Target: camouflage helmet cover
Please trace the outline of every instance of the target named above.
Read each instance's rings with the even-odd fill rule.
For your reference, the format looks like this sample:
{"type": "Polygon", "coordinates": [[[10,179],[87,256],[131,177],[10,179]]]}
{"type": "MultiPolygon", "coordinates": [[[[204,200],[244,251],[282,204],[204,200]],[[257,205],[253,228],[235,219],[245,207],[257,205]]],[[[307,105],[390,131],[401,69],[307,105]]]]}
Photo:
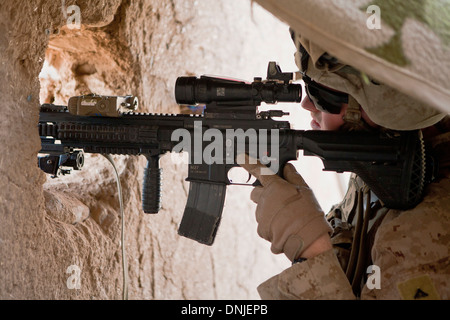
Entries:
{"type": "Polygon", "coordinates": [[[332,57],[328,56],[324,50],[306,39],[297,36],[297,39],[308,53],[307,69],[304,70],[305,63],[301,64],[302,58],[299,50],[296,54],[296,62],[301,71],[305,72],[310,78],[317,82],[339,91],[346,92],[354,98],[364,110],[370,119],[375,123],[385,128],[397,130],[412,130],[426,128],[438,122],[444,118],[445,114],[389,86],[367,77],[363,74],[350,66],[342,64],[332,57]],[[323,59],[325,54],[329,59],[323,59]]]}

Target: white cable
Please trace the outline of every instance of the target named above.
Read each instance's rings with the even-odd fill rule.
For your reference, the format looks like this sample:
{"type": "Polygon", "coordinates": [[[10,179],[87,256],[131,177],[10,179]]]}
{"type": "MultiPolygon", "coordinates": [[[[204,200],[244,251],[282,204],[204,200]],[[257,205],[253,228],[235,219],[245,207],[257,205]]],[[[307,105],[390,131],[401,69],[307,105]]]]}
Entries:
{"type": "Polygon", "coordinates": [[[123,201],[122,190],[120,182],[120,178],[116,167],[113,158],[108,154],[103,154],[104,157],[109,160],[113,167],[115,172],[117,184],[119,199],[121,219],[122,220],[121,227],[121,237],[122,257],[123,279],[123,300],[128,300],[128,266],[126,253],[125,242],[125,233],[124,214],[123,201]]]}

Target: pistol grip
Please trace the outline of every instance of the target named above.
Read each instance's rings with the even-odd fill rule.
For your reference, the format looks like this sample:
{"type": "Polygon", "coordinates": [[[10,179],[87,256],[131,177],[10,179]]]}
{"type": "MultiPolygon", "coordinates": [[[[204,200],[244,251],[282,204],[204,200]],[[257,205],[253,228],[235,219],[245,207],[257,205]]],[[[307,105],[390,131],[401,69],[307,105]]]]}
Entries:
{"type": "Polygon", "coordinates": [[[142,193],[142,207],[144,212],[148,214],[154,214],[158,213],[161,208],[161,202],[162,180],[162,169],[159,168],[159,156],[157,157],[148,157],[148,162],[144,172],[144,177],[142,193]]]}
{"type": "Polygon", "coordinates": [[[188,199],[182,220],[179,227],[178,234],[207,245],[212,245],[214,241],[221,219],[226,191],[226,184],[222,184],[203,182],[191,182],[190,185],[188,199]]]}

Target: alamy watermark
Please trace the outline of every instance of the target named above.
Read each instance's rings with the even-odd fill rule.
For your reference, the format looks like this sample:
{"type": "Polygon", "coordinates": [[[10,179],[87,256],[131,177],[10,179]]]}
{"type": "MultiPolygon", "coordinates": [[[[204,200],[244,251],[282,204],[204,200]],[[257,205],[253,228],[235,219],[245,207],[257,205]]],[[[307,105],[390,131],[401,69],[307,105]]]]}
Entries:
{"type": "Polygon", "coordinates": [[[373,30],[377,30],[381,29],[381,10],[379,6],[375,5],[371,5],[367,8],[366,13],[370,15],[366,21],[366,25],[368,29],[373,30]]]}
{"type": "MultiPolygon", "coordinates": [[[[77,5],[71,5],[66,8],[65,0],[61,0],[62,2],[62,10],[64,17],[66,20],[66,24],[69,29],[81,29],[81,8],[77,5]]],[[[379,6],[375,5],[371,5],[367,8],[366,13],[370,15],[366,21],[366,25],[368,29],[373,30],[377,30],[381,29],[381,10],[379,6]]]]}
{"type": "Polygon", "coordinates": [[[66,284],[67,288],[71,290],[77,290],[81,289],[81,269],[79,266],[75,265],[71,265],[66,269],[66,273],[71,275],[67,278],[66,284]]]}
{"type": "Polygon", "coordinates": [[[72,30],[75,29],[81,29],[81,10],[79,6],[75,5],[71,5],[66,8],[65,0],[62,0],[62,12],[66,20],[66,24],[68,28],[72,30]]]}
{"type": "Polygon", "coordinates": [[[369,274],[366,282],[366,286],[371,290],[376,289],[381,289],[381,270],[379,266],[375,265],[371,265],[367,268],[366,273],[369,274]]]}
{"type": "Polygon", "coordinates": [[[205,164],[210,165],[215,164],[220,165],[227,164],[231,165],[236,164],[244,164],[244,157],[235,157],[246,153],[250,155],[250,164],[256,164],[258,159],[260,163],[267,166],[259,173],[263,175],[272,175],[278,171],[278,163],[280,147],[279,129],[261,129],[257,130],[252,128],[246,130],[240,129],[229,129],[221,130],[214,128],[203,129],[202,121],[195,121],[193,130],[189,130],[182,128],[177,129],[171,134],[171,142],[179,142],[174,147],[172,151],[172,161],[178,163],[186,160],[178,155],[183,152],[188,152],[191,156],[188,164],[205,164]]]}

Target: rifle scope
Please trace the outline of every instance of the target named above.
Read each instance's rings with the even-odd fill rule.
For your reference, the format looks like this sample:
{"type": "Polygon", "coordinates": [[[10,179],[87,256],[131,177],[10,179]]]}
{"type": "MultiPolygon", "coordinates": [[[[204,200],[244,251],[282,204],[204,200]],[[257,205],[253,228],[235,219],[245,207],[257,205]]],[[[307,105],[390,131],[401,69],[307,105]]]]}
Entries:
{"type": "Polygon", "coordinates": [[[248,104],[257,106],[264,102],[270,104],[274,104],[278,102],[300,102],[302,95],[302,89],[300,84],[294,84],[277,81],[263,81],[259,78],[255,78],[254,83],[248,83],[241,81],[201,76],[200,78],[194,77],[179,77],[176,82],[175,87],[175,97],[178,104],[187,105],[204,104],[208,104],[216,102],[219,105],[231,105],[248,104]]]}

